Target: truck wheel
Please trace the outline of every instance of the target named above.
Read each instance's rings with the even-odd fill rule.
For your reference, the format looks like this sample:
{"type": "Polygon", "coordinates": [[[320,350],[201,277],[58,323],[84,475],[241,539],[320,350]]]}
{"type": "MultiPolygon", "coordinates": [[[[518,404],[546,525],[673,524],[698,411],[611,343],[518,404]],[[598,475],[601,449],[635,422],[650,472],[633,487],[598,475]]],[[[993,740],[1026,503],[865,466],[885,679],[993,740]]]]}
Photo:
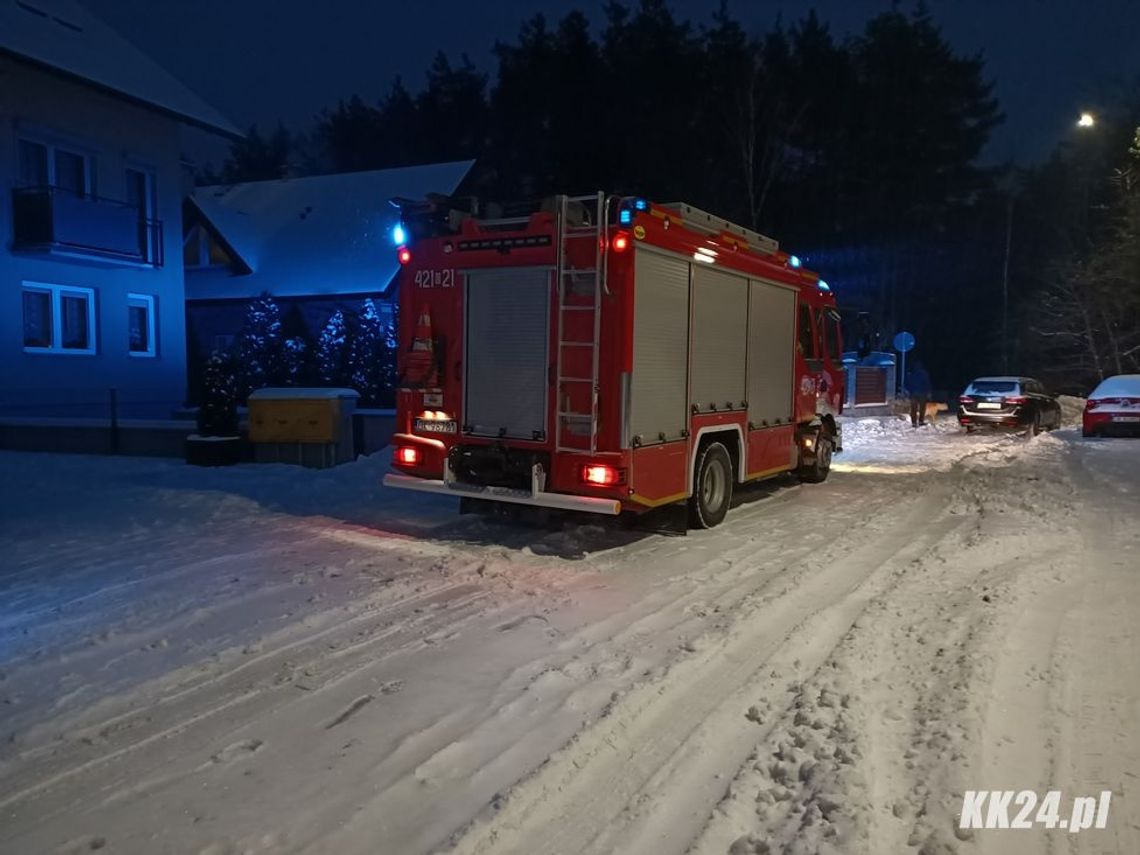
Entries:
{"type": "Polygon", "coordinates": [[[719,524],[725,518],[731,502],[734,480],[730,457],[723,443],[712,442],[702,448],[697,461],[693,492],[689,501],[691,526],[698,528],[710,528],[719,524]]]}
{"type": "Polygon", "coordinates": [[[829,473],[832,454],[832,440],[830,436],[821,431],[817,434],[815,460],[810,464],[801,463],[797,473],[800,480],[807,483],[820,483],[826,480],[829,473]]]}

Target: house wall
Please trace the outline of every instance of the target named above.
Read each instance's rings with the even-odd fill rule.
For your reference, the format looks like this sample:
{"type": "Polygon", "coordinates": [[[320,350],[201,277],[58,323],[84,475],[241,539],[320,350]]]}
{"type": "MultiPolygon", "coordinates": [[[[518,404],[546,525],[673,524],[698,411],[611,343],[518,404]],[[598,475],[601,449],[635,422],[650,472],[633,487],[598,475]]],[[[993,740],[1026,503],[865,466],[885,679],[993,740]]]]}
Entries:
{"type": "Polygon", "coordinates": [[[0,238],[0,414],[45,415],[97,414],[105,410],[111,387],[117,389],[123,416],[163,417],[184,400],[186,369],[184,279],[181,261],[181,217],[182,181],[178,122],[151,110],[11,58],[0,55],[0,238]],[[127,195],[125,168],[134,165],[153,171],[156,179],[156,217],[162,221],[165,265],[156,267],[90,258],[65,257],[44,251],[13,251],[13,189],[18,183],[17,140],[24,136],[83,150],[93,157],[94,194],[122,201],[127,195]],[[94,355],[29,353],[24,351],[22,285],[24,281],[90,288],[95,290],[96,351],[94,355]],[[128,351],[128,292],[155,296],[157,356],[133,356],[128,351]]]}

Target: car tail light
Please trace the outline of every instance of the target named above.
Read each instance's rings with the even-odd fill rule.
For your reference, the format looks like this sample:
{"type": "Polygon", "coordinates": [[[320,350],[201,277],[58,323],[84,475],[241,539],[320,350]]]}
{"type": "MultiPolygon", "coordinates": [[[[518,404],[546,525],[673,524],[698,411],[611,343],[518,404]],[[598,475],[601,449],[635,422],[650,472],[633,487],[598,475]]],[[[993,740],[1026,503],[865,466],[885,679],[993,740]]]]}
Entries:
{"type": "Polygon", "coordinates": [[[581,477],[585,483],[598,486],[612,486],[620,483],[621,477],[619,470],[611,466],[603,464],[590,464],[583,467],[581,477]]]}
{"type": "Polygon", "coordinates": [[[1023,396],[1008,396],[1003,399],[1006,404],[1019,405],[1027,403],[1027,398],[1023,396]]]}
{"type": "Polygon", "coordinates": [[[959,403],[963,405],[973,404],[975,399],[971,396],[963,395],[959,397],[959,403]]]}
{"type": "Polygon", "coordinates": [[[398,464],[410,466],[415,466],[420,464],[421,460],[421,453],[419,448],[412,446],[399,446],[396,450],[395,459],[398,464]]]}
{"type": "Polygon", "coordinates": [[[1090,411],[1101,402],[1091,398],[1086,401],[1085,407],[1085,411],[1090,411]]]}

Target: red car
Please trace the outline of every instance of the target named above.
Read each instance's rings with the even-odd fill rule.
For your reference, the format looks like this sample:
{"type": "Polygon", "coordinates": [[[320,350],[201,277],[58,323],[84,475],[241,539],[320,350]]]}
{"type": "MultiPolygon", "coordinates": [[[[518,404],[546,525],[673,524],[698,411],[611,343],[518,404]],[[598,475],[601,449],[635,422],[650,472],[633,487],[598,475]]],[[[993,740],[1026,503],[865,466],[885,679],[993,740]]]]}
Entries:
{"type": "Polygon", "coordinates": [[[1140,374],[1112,376],[1101,382],[1089,397],[1082,417],[1082,432],[1085,437],[1100,435],[1140,434],[1140,374]]]}

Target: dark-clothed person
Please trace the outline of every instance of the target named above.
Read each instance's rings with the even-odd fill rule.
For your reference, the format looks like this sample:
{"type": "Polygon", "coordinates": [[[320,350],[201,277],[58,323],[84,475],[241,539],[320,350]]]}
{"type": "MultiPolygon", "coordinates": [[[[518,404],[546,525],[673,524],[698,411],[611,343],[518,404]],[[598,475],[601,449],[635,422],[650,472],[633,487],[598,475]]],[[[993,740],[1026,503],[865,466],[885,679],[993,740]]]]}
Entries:
{"type": "Polygon", "coordinates": [[[931,394],[931,378],[922,363],[916,361],[912,369],[907,373],[905,385],[910,397],[910,416],[913,428],[925,424],[925,417],[926,407],[931,394]]]}

